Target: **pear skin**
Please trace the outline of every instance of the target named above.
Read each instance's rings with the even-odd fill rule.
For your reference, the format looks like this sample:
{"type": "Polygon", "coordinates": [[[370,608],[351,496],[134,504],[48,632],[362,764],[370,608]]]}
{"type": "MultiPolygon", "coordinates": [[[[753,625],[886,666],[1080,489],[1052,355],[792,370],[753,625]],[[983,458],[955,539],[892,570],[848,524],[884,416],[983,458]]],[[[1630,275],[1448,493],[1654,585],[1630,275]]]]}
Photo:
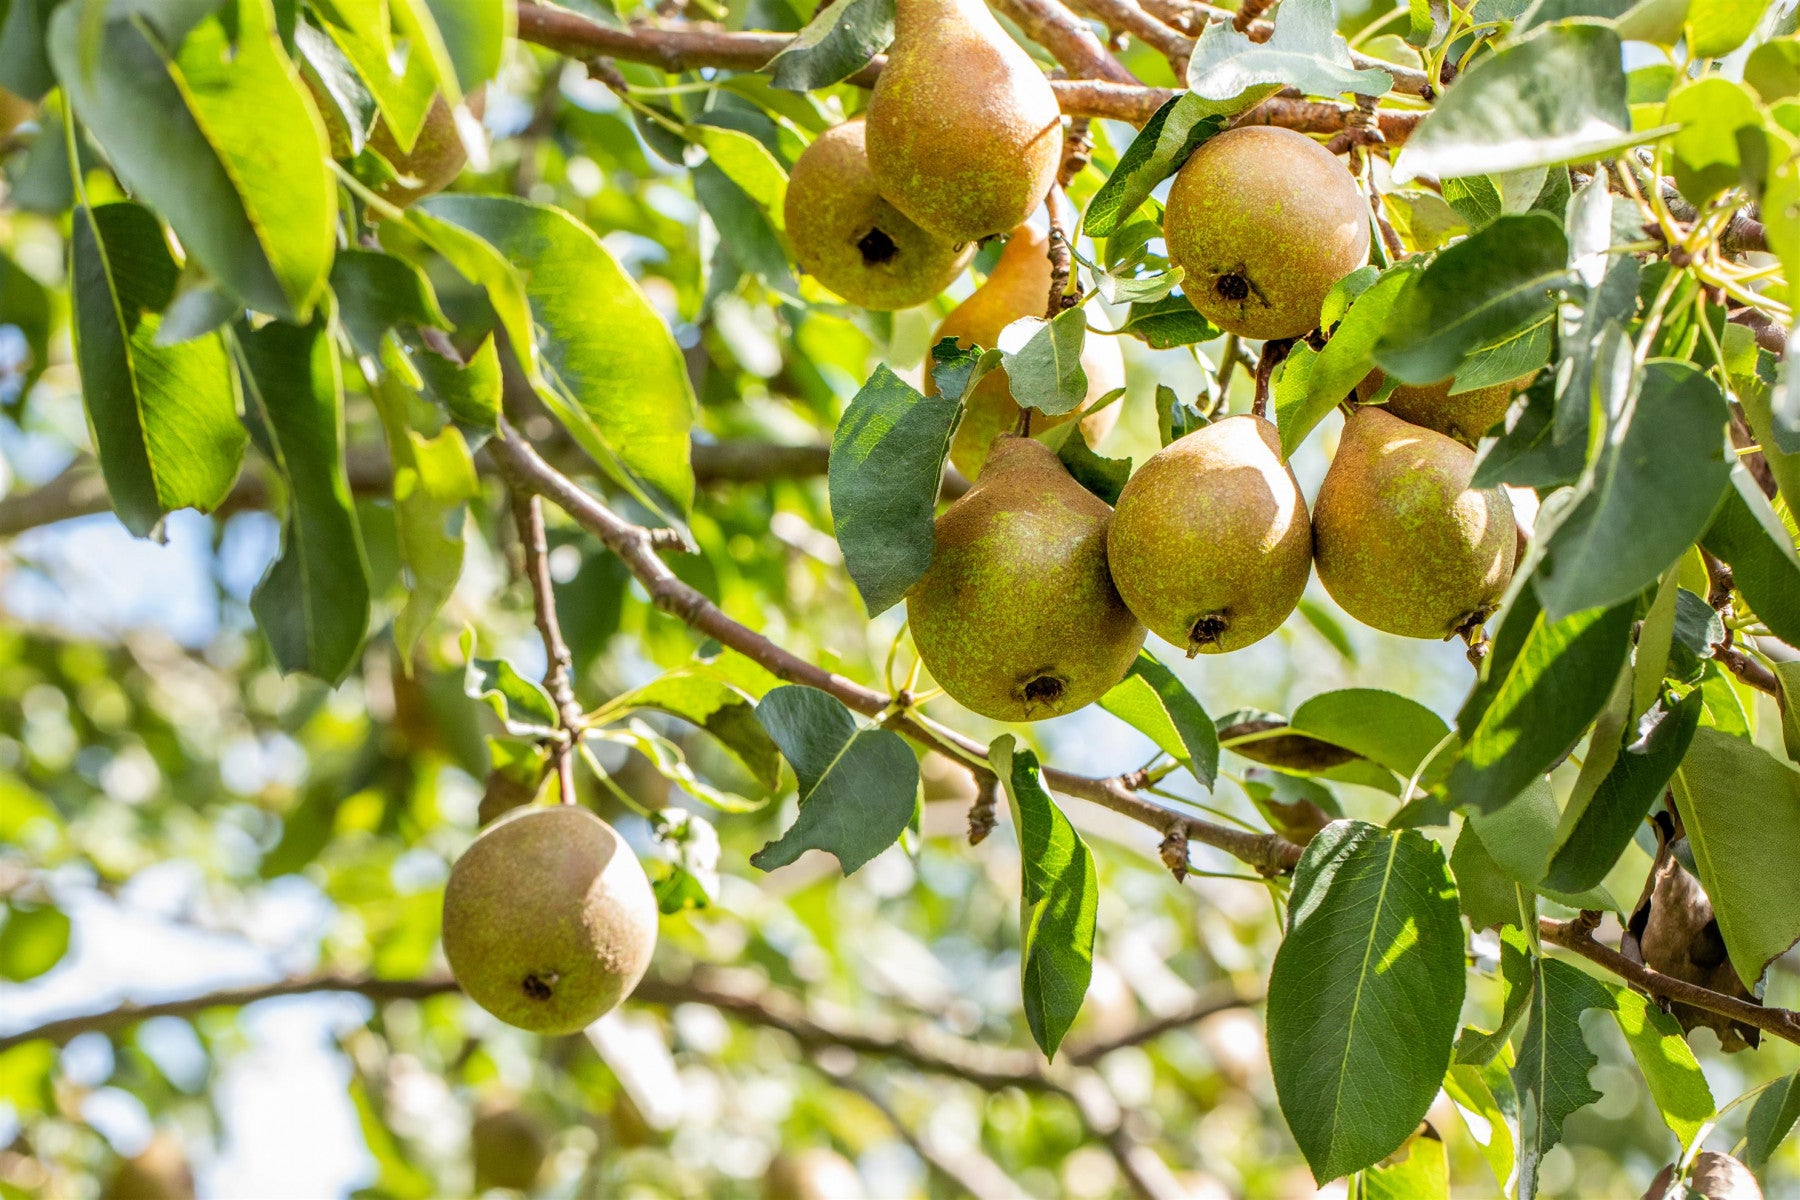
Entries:
{"type": "Polygon", "coordinates": [[[1370,212],[1349,171],[1319,143],[1292,130],[1269,126],[1242,126],[1203,142],[1177,173],[1165,206],[1164,234],[1170,260],[1185,270],[1183,290],[1196,309],[1222,330],[1253,340],[1297,337],[1318,327],[1324,299],[1336,282],[1365,263],[1370,246],[1370,212]]]}
{"type": "Polygon", "coordinates": [[[1514,566],[1517,536],[1511,505],[1503,489],[1472,490],[1467,486],[1476,462],[1473,450],[1452,438],[1406,422],[1378,407],[1363,407],[1350,416],[1313,508],[1314,556],[1321,581],[1342,609],[1366,625],[1401,636],[1442,639],[1495,609],[1506,589],[1514,566]]]}
{"type": "Polygon", "coordinates": [[[1107,568],[1106,530],[1112,510],[1071,478],[1053,450],[1032,439],[1004,436],[995,443],[974,486],[937,518],[932,563],[908,593],[908,620],[921,658],[943,690],[970,710],[998,721],[1034,721],[1069,713],[1099,698],[1126,674],[1146,638],[1145,630],[1120,599],[1107,568]]]}
{"type": "Polygon", "coordinates": [[[1291,470],[1281,461],[1279,435],[1271,422],[1242,414],[1217,421],[1177,439],[1146,462],[1125,485],[1110,527],[1107,550],[1114,582],[1130,610],[1154,632],[1189,654],[1234,651],[1272,633],[1296,607],[1311,571],[1312,529],[1306,506],[1291,470]]]}
{"type": "Polygon", "coordinates": [[[641,865],[613,828],[584,808],[563,804],[514,810],[488,826],[453,866],[445,890],[442,934],[445,953],[457,982],[470,997],[500,1020],[532,1032],[561,1035],[580,1031],[616,1006],[635,988],[648,966],[657,937],[658,905],[641,865]]]}
{"type": "Polygon", "coordinates": [[[973,246],[957,246],[917,226],[878,193],[865,151],[865,122],[859,119],[839,124],[818,137],[794,162],[783,210],[789,239],[800,266],[828,289],[852,304],[871,310],[894,310],[918,305],[938,294],[956,278],[973,253],[973,246]]]}
{"type": "MultiPolygon", "coordinates": [[[[1536,377],[1535,373],[1504,383],[1452,394],[1453,380],[1449,379],[1426,385],[1398,385],[1384,403],[1387,411],[1403,420],[1444,434],[1473,447],[1505,416],[1515,395],[1529,386],[1536,377]]],[[[1385,380],[1384,372],[1375,369],[1355,388],[1358,400],[1366,403],[1377,393],[1385,380]]]]}
{"type": "MultiPolygon", "coordinates": [[[[369,134],[368,143],[394,170],[399,178],[384,182],[378,190],[378,195],[403,209],[421,198],[441,191],[455,179],[465,165],[467,157],[452,111],[443,96],[435,97],[415,142],[409,150],[401,151],[385,119],[377,118],[369,134]]],[[[483,112],[484,92],[476,91],[465,98],[468,109],[478,118],[483,112]]]]}
{"type": "MultiPolygon", "coordinates": [[[[1025,225],[1013,231],[988,279],[945,317],[932,338],[933,344],[946,337],[954,337],[959,347],[994,348],[1004,327],[1023,317],[1044,315],[1052,277],[1047,232],[1025,225]]],[[[1022,408],[1013,397],[1004,368],[997,368],[984,377],[966,399],[964,412],[951,444],[951,463],[967,478],[976,478],[996,437],[1016,430],[1022,408]]],[[[1068,421],[1126,382],[1123,355],[1114,337],[1089,334],[1080,359],[1088,378],[1087,396],[1077,410],[1056,416],[1034,413],[1033,429],[1040,432],[1068,421]]],[[[1091,447],[1097,444],[1116,426],[1121,406],[1116,402],[1082,420],[1082,431],[1091,447]]],[[[927,395],[936,394],[935,381],[927,371],[925,387],[927,395]]]]}
{"type": "Polygon", "coordinates": [[[1060,164],[1062,145],[1061,109],[1044,73],[1000,25],[981,0],[895,0],[895,36],[866,110],[868,158],[882,195],[915,222],[952,242],[974,241],[1005,232],[1023,223],[1045,198],[1060,164]]]}

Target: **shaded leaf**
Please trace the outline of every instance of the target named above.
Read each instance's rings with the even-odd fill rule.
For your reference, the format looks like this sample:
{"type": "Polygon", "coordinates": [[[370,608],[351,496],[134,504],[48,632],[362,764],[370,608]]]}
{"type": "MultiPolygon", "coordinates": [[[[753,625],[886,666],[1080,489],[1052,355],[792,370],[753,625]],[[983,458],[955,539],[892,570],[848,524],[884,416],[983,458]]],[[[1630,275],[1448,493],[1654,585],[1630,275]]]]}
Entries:
{"type": "Polygon", "coordinates": [[[1562,1140],[1563,1122],[1570,1113],[1601,1098],[1588,1082],[1588,1073],[1599,1062],[1584,1040],[1579,1015],[1590,1008],[1613,1009],[1614,999],[1608,987],[1573,966],[1555,959],[1538,959],[1536,984],[1516,1064],[1511,1072],[1519,1100],[1520,1141],[1518,1197],[1523,1200],[1536,1196],[1537,1172],[1543,1154],[1562,1140]]]}
{"type": "MultiPolygon", "coordinates": [[[[1287,373],[1294,367],[1286,364],[1274,396],[1283,459],[1290,456],[1323,418],[1345,399],[1375,366],[1374,350],[1404,293],[1419,280],[1419,270],[1405,265],[1389,270],[1353,299],[1324,349],[1311,360],[1310,368],[1290,381],[1287,373]]],[[[1310,352],[1308,347],[1296,346],[1296,355],[1310,352]]]]}
{"type": "Polygon", "coordinates": [[[1467,827],[1473,830],[1502,872],[1512,881],[1529,890],[1576,909],[1607,910],[1619,907],[1603,889],[1596,887],[1576,893],[1564,892],[1548,888],[1543,881],[1555,841],[1560,813],[1547,778],[1539,777],[1510,802],[1491,812],[1471,812],[1467,827]]]}
{"type": "Polygon", "coordinates": [[[1284,86],[1291,86],[1308,95],[1333,97],[1348,93],[1377,97],[1392,89],[1392,78],[1386,71],[1355,69],[1345,39],[1338,33],[1331,0],[1287,0],[1276,12],[1272,37],[1259,44],[1224,21],[1207,25],[1197,41],[1188,65],[1187,84],[1193,95],[1206,102],[1208,111],[1229,114],[1248,108],[1284,86]]]}
{"type": "Polygon", "coordinates": [[[1459,1034],[1455,1048],[1455,1063],[1483,1068],[1497,1060],[1535,997],[1537,981],[1529,939],[1516,923],[1524,916],[1515,904],[1512,924],[1500,930],[1500,972],[1503,998],[1501,1018],[1495,1030],[1489,1033],[1470,1026],[1459,1034]]]}
{"type": "Polygon", "coordinates": [[[1790,1075],[1774,1081],[1756,1098],[1746,1123],[1743,1159],[1753,1169],[1760,1170],[1793,1128],[1800,1115],[1800,1075],[1790,1075]]]}
{"type": "Polygon", "coordinates": [[[169,346],[158,345],[159,315],[174,294],[178,272],[159,224],[148,210],[133,203],[114,203],[96,209],[78,208],[73,216],[71,296],[77,362],[108,493],[122,522],[137,536],[148,536],[169,512],[189,506],[210,512],[229,492],[237,476],[247,436],[238,416],[235,382],[223,340],[215,334],[169,346]]]}
{"type": "Polygon", "coordinates": [[[1463,936],[1453,885],[1440,848],[1416,831],[1390,832],[1357,820],[1331,823],[1310,843],[1295,872],[1287,933],[1275,960],[1269,984],[1268,1039],[1271,1066],[1283,1114],[1317,1180],[1333,1179],[1371,1165],[1399,1147],[1417,1126],[1435,1097],[1449,1062],[1464,990],[1463,936]]]}
{"type": "Polygon", "coordinates": [[[918,762],[904,740],[891,730],[858,727],[850,711],[828,693],[791,684],[769,691],[756,706],[756,716],[793,768],[799,785],[800,812],[792,828],[751,856],[751,863],[766,872],[793,862],[807,849],[822,849],[836,856],[847,876],[894,844],[913,816],[919,785],[918,762]]]}
{"type": "Polygon", "coordinates": [[[943,466],[960,412],[960,401],[943,395],[924,396],[880,364],[849,404],[834,433],[828,472],[829,495],[836,534],[848,570],[871,616],[893,607],[930,564],[932,550],[935,507],[943,466]]]}
{"type": "Polygon", "coordinates": [[[762,68],[771,75],[775,88],[804,93],[836,83],[857,71],[891,43],[893,36],[893,0],[840,0],[820,10],[789,44],[762,68]]]}
{"type": "Polygon", "coordinates": [[[988,756],[1005,789],[1019,838],[1022,865],[1021,926],[1022,986],[1025,1015],[1035,1040],[1048,1058],[1053,1056],[1078,1013],[1091,978],[1099,890],[1091,852],[1042,786],[1036,754],[1016,746],[1012,735],[1002,735],[991,745],[988,756]]]}
{"type": "Polygon", "coordinates": [[[1740,464],[1732,469],[1731,484],[1700,544],[1732,567],[1735,587],[1776,637],[1791,644],[1800,644],[1800,555],[1782,523],[1746,470],[1740,464]]]}
{"type": "Polygon", "coordinates": [[[1080,421],[1070,421],[1050,432],[1055,433],[1065,431],[1056,448],[1059,459],[1078,483],[1110,506],[1115,505],[1122,490],[1131,473],[1132,460],[1105,457],[1095,453],[1088,443],[1080,421]]]}
{"type": "Polygon", "coordinates": [[[1136,302],[1131,305],[1120,332],[1137,338],[1153,349],[1165,349],[1211,341],[1221,336],[1221,332],[1196,310],[1184,295],[1170,295],[1155,301],[1136,302]]]}

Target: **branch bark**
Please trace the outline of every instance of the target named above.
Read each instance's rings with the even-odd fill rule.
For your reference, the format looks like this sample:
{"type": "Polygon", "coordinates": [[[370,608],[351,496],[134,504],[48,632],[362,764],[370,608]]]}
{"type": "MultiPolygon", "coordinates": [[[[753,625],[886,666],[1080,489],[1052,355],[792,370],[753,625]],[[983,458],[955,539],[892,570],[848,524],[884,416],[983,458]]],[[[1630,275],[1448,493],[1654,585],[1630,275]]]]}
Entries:
{"type": "Polygon", "coordinates": [[[996,7],[1019,26],[1027,36],[1050,52],[1073,78],[1098,79],[1120,84],[1141,86],[1141,82],[1115,58],[1088,26],[1057,0],[996,0],[996,7]]]}
{"type": "Polygon", "coordinates": [[[583,715],[571,682],[573,658],[561,632],[556,609],[541,498],[537,494],[516,486],[511,493],[512,509],[522,549],[524,571],[533,596],[534,618],[545,650],[546,662],[543,684],[556,707],[563,741],[552,752],[562,804],[576,804],[574,757],[583,715]]]}

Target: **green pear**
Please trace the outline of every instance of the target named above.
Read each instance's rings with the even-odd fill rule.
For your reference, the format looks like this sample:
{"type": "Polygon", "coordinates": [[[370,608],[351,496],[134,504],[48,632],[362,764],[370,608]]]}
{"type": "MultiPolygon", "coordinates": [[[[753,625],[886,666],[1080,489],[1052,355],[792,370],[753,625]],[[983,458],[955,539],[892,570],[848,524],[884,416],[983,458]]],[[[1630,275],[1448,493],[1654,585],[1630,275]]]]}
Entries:
{"type": "Polygon", "coordinates": [[[1126,483],[1110,526],[1107,552],[1114,582],[1130,610],[1155,633],[1192,655],[1232,651],[1254,643],[1278,628],[1297,605],[1311,570],[1312,532],[1306,505],[1291,470],[1282,462],[1277,428],[1259,416],[1239,415],[1209,424],[1176,440],[1146,462],[1126,483]]]}
{"type": "MultiPolygon", "coordinates": [[[[452,111],[443,96],[435,97],[415,142],[406,151],[401,149],[385,119],[377,118],[370,132],[367,144],[393,168],[397,178],[383,182],[377,190],[384,200],[404,208],[424,197],[443,190],[457,177],[468,160],[452,111]]],[[[478,90],[467,97],[466,102],[470,112],[479,118],[483,110],[484,93],[478,90]]]]}
{"type": "Polygon", "coordinates": [[[920,304],[938,294],[956,278],[973,253],[973,246],[959,246],[921,228],[879,195],[865,150],[865,122],[859,119],[841,123],[818,137],[796,160],[790,177],[784,205],[786,232],[800,266],[839,297],[869,310],[894,310],[920,304]]]}
{"type": "MultiPolygon", "coordinates": [[[[1384,403],[1388,412],[1406,421],[1444,434],[1473,447],[1504,417],[1515,395],[1531,384],[1535,373],[1508,382],[1452,394],[1454,380],[1448,379],[1425,385],[1398,384],[1384,403]]],[[[1384,372],[1375,369],[1355,388],[1358,399],[1366,403],[1378,392],[1385,380],[1384,372]]]]}
{"type": "Polygon", "coordinates": [[[471,1156],[476,1188],[479,1192],[496,1187],[528,1192],[535,1186],[549,1151],[549,1132],[543,1121],[507,1100],[483,1104],[471,1125],[471,1156]]]}
{"type": "Polygon", "coordinates": [[[895,0],[894,38],[866,111],[868,160],[882,195],[920,225],[953,242],[974,241],[1011,230],[1024,222],[1045,198],[1061,163],[1062,133],[1060,106],[1042,70],[1000,25],[981,0],[895,0]]]}
{"type": "Polygon", "coordinates": [[[1317,142],[1292,130],[1269,126],[1246,126],[1226,131],[1202,144],[1178,171],[1165,205],[1164,234],[1170,260],[1185,270],[1183,290],[1198,311],[1223,330],[1252,340],[1298,337],[1319,326],[1323,301],[1335,282],[1365,263],[1370,243],[1370,212],[1349,171],[1317,142]]]}
{"type": "Polygon", "coordinates": [[[1112,509],[1073,480],[1054,452],[1037,441],[1007,435],[996,441],[974,486],[937,518],[931,565],[908,593],[909,622],[921,659],[945,692],[974,712],[1001,721],[1033,721],[1069,713],[1099,698],[1125,675],[1147,634],[1120,599],[1106,567],[1106,530],[1112,509]]]}
{"type": "MultiPolygon", "coordinates": [[[[934,345],[945,337],[954,337],[960,347],[996,348],[1001,330],[1025,316],[1042,316],[1046,309],[1052,274],[1047,232],[1025,224],[1010,235],[992,273],[974,292],[947,315],[931,339],[934,345]]],[[[1012,394],[1006,372],[1002,366],[988,373],[965,399],[964,412],[953,438],[949,459],[966,478],[976,478],[996,437],[1016,430],[1022,409],[1012,394]]],[[[1034,413],[1033,431],[1040,432],[1073,419],[1109,392],[1125,384],[1124,359],[1116,337],[1097,335],[1087,337],[1079,360],[1088,378],[1087,394],[1078,410],[1056,416],[1034,413]]],[[[1097,444],[1116,426],[1121,405],[1114,403],[1082,419],[1082,431],[1091,447],[1097,444]]],[[[927,371],[925,394],[936,394],[935,381],[927,371]]]]}
{"type": "Polygon", "coordinates": [[[471,998],[502,1021],[533,1032],[559,1035],[579,1031],[616,1006],[642,979],[656,942],[658,906],[643,869],[616,831],[589,811],[572,805],[515,809],[487,828],[453,866],[446,887],[443,916],[443,947],[456,981],[471,998]]]}
{"type": "Polygon", "coordinates": [[[1350,416],[1313,508],[1314,555],[1321,583],[1344,610],[1364,624],[1400,636],[1443,639],[1494,610],[1509,583],[1515,559],[1516,531],[1511,505],[1503,489],[1473,490],[1468,486],[1476,456],[1467,446],[1435,431],[1410,424],[1377,407],[1363,407],[1350,416]]]}

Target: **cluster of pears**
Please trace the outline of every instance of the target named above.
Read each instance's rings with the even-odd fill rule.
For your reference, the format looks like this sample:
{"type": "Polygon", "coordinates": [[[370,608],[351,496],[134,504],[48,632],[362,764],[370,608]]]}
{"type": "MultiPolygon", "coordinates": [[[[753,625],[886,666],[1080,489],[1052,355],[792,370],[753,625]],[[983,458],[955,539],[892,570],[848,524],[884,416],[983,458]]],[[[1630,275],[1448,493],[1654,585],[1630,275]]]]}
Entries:
{"type": "Polygon", "coordinates": [[[919,304],[945,288],[967,263],[976,241],[1017,228],[1044,201],[1061,160],[1061,109],[1043,72],[998,23],[981,0],[895,0],[894,40],[864,116],[825,132],[794,162],[783,217],[798,263],[830,291],[864,308],[888,310],[919,304]]]}
{"type": "MultiPolygon", "coordinates": [[[[1444,639],[1496,607],[1511,577],[1517,543],[1511,508],[1503,489],[1471,489],[1475,453],[1461,441],[1370,405],[1352,413],[1310,515],[1271,423],[1255,415],[1228,416],[1181,437],[1147,461],[1126,483],[1114,511],[1075,481],[1051,449],[1030,439],[1002,435],[994,444],[972,489],[938,517],[931,565],[908,594],[909,621],[921,658],[947,693],[978,714],[1005,721],[1035,720],[1067,713],[1100,697],[1123,677],[1150,630],[1192,655],[1241,649],[1276,630],[1296,607],[1315,561],[1323,585],[1346,612],[1374,628],[1404,636],[1444,639]]],[[[1474,420],[1450,402],[1446,406],[1458,420],[1474,420]]]]}
{"type": "Polygon", "coordinates": [[[616,1006],[636,987],[648,966],[657,938],[658,904],[640,863],[613,828],[583,807],[564,804],[516,808],[487,827],[453,866],[445,889],[442,942],[453,974],[464,991],[491,1014],[519,1028],[548,1035],[578,1032],[616,1006]]]}

